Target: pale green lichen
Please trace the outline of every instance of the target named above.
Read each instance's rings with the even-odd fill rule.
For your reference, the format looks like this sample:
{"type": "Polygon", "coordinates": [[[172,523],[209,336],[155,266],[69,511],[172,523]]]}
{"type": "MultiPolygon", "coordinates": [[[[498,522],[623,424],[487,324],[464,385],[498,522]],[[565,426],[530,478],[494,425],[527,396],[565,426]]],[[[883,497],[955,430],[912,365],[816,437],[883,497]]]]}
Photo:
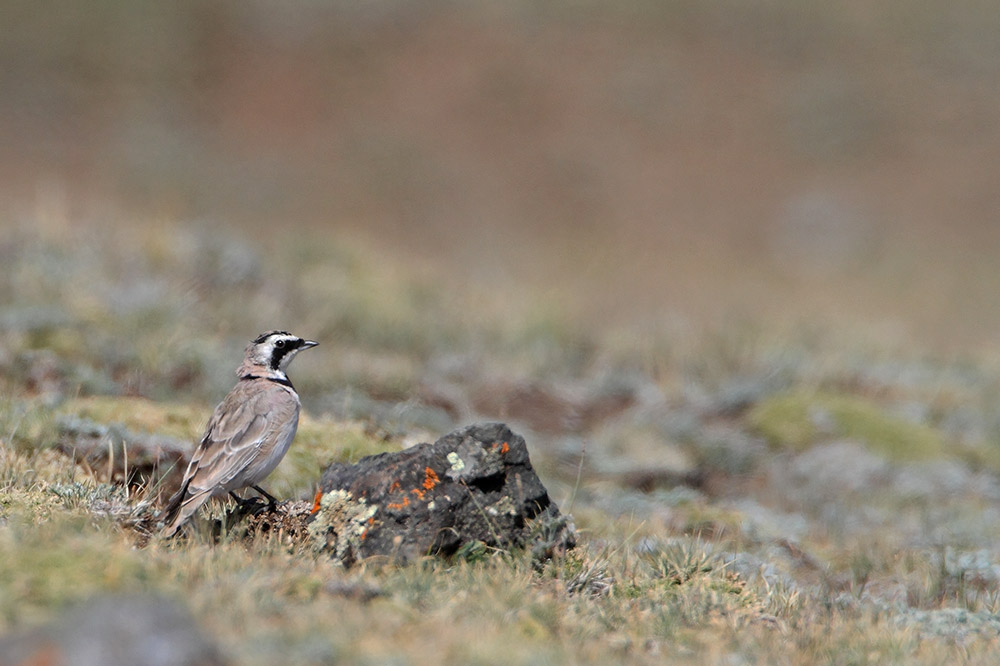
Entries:
{"type": "Polygon", "coordinates": [[[501,499],[490,506],[486,507],[486,511],[491,515],[496,516],[504,514],[509,515],[517,515],[517,509],[515,506],[511,497],[504,495],[501,499]]]}
{"type": "Polygon", "coordinates": [[[461,472],[465,467],[465,463],[459,456],[456,452],[451,452],[447,455],[447,459],[451,466],[451,470],[454,472],[461,472]]]}
{"type": "Polygon", "coordinates": [[[355,500],[350,492],[343,490],[334,490],[323,494],[314,520],[307,529],[315,551],[328,551],[338,560],[346,562],[354,559],[378,509],[377,505],[368,505],[364,498],[355,500]]]}

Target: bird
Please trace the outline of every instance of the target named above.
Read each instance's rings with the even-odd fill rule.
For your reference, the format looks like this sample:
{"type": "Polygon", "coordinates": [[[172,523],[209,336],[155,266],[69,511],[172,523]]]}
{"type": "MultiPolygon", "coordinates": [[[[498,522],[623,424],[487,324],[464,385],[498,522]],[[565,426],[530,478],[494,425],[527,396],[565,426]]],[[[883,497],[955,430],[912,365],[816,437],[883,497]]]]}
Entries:
{"type": "Polygon", "coordinates": [[[242,503],[247,501],[235,494],[237,490],[251,487],[267,499],[271,510],[275,508],[276,499],[258,486],[277,466],[286,453],[297,431],[300,408],[299,397],[287,374],[288,365],[300,351],[317,346],[317,342],[304,339],[281,330],[272,330],[263,333],[249,343],[237,372],[238,380],[235,386],[216,408],[186,469],[180,488],[168,501],[161,515],[164,525],[161,533],[165,538],[175,535],[189,518],[212,497],[223,498],[230,495],[242,503]]]}

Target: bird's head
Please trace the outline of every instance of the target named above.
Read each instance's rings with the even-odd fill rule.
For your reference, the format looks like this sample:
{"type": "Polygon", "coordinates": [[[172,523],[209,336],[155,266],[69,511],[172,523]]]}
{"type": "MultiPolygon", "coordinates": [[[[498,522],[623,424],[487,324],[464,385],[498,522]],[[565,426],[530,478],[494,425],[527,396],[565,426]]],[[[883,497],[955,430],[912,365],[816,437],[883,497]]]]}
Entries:
{"type": "Polygon", "coordinates": [[[317,346],[317,342],[304,339],[284,331],[273,330],[262,334],[250,342],[245,351],[244,361],[241,368],[248,366],[265,367],[277,373],[284,374],[289,364],[299,351],[317,346]]]}

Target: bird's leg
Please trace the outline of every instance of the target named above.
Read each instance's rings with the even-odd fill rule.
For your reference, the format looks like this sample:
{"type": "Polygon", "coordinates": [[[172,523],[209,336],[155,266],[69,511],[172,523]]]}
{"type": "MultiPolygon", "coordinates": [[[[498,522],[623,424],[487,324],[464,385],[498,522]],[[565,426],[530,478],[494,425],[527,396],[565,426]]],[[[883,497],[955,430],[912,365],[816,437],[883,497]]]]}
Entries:
{"type": "Polygon", "coordinates": [[[255,497],[249,498],[242,498],[233,491],[230,491],[230,495],[234,498],[238,505],[238,510],[242,513],[257,513],[263,507],[260,507],[261,501],[260,499],[255,497]]]}
{"type": "Polygon", "coordinates": [[[275,498],[260,487],[261,486],[253,485],[250,487],[265,497],[268,501],[268,510],[272,513],[276,511],[276,506],[277,502],[275,498]]]}

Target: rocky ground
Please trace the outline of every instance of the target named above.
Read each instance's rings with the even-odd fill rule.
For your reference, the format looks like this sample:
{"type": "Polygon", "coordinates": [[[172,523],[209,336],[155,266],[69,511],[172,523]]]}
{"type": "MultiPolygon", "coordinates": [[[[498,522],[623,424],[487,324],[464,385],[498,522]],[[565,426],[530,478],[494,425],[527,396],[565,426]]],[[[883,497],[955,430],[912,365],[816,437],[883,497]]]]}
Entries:
{"type": "Polygon", "coordinates": [[[636,335],[628,345],[534,309],[481,308],[470,322],[468,306],[429,290],[412,274],[386,278],[376,257],[334,243],[326,254],[281,246],[271,256],[300,257],[280,279],[251,247],[180,228],[168,236],[142,231],[128,238],[142,262],[99,233],[59,239],[25,229],[4,239],[0,355],[4,393],[0,405],[0,663],[22,663],[32,649],[74,650],[61,629],[87,607],[115,609],[102,595],[141,607],[165,596],[180,605],[163,610],[182,628],[189,612],[208,647],[187,662],[282,663],[652,663],[666,658],[694,663],[992,662],[1000,639],[1000,411],[1000,369],[987,357],[950,360],[802,328],[733,322],[690,337],[664,329],[658,336],[636,335]],[[323,353],[291,371],[306,407],[296,445],[266,485],[298,516],[307,516],[317,489],[336,490],[324,468],[379,453],[405,451],[480,420],[501,420],[520,436],[549,498],[576,524],[575,549],[524,550],[519,541],[480,539],[404,565],[366,560],[362,548],[347,561],[307,542],[291,523],[263,528],[218,506],[199,518],[187,538],[168,543],[149,536],[148,519],[176,481],[175,471],[229,384],[244,341],[263,327],[238,304],[249,302],[268,316],[282,312],[297,330],[321,341],[323,353]]]}

